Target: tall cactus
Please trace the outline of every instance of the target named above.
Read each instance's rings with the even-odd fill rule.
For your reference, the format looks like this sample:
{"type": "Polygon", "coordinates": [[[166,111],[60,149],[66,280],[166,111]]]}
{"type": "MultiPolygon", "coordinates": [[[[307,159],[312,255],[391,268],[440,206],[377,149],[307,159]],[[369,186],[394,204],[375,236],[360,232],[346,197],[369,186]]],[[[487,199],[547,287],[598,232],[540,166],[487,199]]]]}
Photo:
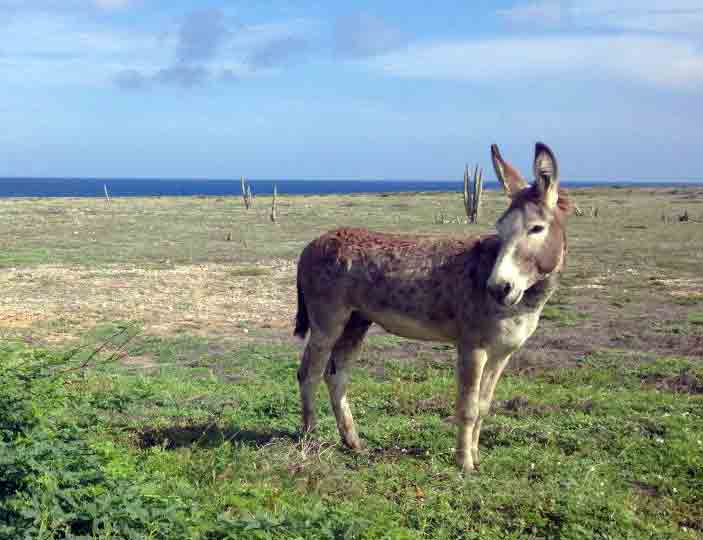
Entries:
{"type": "Polygon", "coordinates": [[[251,190],[251,186],[246,182],[243,176],[241,178],[241,190],[244,203],[246,210],[250,209],[253,205],[253,195],[251,190]]]}
{"type": "Polygon", "coordinates": [[[274,223],[278,222],[277,221],[277,187],[274,183],[273,190],[272,205],[270,215],[270,220],[274,223]]]}
{"type": "Polygon", "coordinates": [[[474,168],[472,177],[470,179],[468,163],[464,172],[464,204],[467,217],[469,223],[474,224],[478,223],[480,215],[480,209],[482,197],[483,183],[483,171],[477,164],[474,168]]]}

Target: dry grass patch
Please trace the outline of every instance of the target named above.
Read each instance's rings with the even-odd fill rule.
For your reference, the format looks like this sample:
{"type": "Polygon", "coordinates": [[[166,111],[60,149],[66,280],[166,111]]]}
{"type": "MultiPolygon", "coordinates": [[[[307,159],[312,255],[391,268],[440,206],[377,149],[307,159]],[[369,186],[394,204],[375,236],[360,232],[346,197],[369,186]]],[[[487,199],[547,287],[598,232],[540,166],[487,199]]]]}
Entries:
{"type": "Polygon", "coordinates": [[[295,300],[294,280],[295,266],[292,261],[274,260],[257,265],[240,268],[217,264],[192,265],[150,269],[128,266],[113,266],[97,269],[61,266],[43,266],[21,270],[9,270],[0,274],[0,286],[4,290],[0,302],[0,321],[6,334],[32,332],[34,336],[49,341],[69,341],[77,338],[100,322],[119,320],[141,321],[145,334],[171,336],[185,330],[196,335],[223,335],[246,337],[250,328],[286,328],[294,316],[295,300]],[[62,324],[48,323],[62,320],[62,324]]]}
{"type": "MultiPolygon", "coordinates": [[[[434,224],[434,214],[464,215],[460,193],[355,195],[293,197],[282,194],[280,224],[271,226],[264,198],[253,212],[243,210],[240,198],[117,198],[108,210],[101,199],[0,200],[0,224],[6,232],[0,249],[0,265],[7,269],[0,276],[4,294],[0,302],[0,329],[5,337],[30,337],[43,343],[71,341],[100,324],[124,320],[138,322],[146,334],[170,338],[182,332],[226,344],[228,349],[253,341],[291,341],[290,326],[295,310],[295,258],[306,243],[324,231],[340,226],[362,226],[385,231],[456,236],[488,232],[507,202],[499,192],[486,192],[481,225],[434,224]]],[[[524,368],[539,371],[555,365],[571,365],[593,349],[615,347],[702,357],[700,324],[689,320],[687,310],[703,301],[703,279],[699,278],[703,255],[703,237],[699,223],[662,222],[661,217],[681,213],[683,203],[700,194],[700,188],[672,189],[571,189],[572,198],[583,208],[599,208],[598,216],[572,217],[569,226],[570,252],[562,285],[526,351],[535,353],[524,368]]],[[[416,362],[451,360],[453,353],[410,341],[376,341],[371,339],[363,362],[377,366],[389,359],[416,362]]],[[[703,217],[693,206],[688,212],[697,220],[703,217]]]]}

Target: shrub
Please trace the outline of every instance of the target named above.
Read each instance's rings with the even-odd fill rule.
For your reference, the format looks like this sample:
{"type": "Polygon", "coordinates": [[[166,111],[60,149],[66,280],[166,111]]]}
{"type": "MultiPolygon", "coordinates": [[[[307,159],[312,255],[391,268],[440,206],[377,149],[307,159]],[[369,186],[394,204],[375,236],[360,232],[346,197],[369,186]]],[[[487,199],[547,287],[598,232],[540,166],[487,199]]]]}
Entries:
{"type": "Polygon", "coordinates": [[[79,396],[65,391],[65,386],[72,381],[55,369],[65,358],[40,351],[7,350],[0,353],[0,469],[3,473],[0,479],[0,538],[14,539],[29,538],[59,539],[92,538],[179,538],[185,536],[182,521],[178,519],[178,508],[157,499],[147,498],[138,485],[128,479],[111,477],[106,471],[107,459],[91,445],[90,426],[96,419],[89,414],[83,415],[79,396]]]}

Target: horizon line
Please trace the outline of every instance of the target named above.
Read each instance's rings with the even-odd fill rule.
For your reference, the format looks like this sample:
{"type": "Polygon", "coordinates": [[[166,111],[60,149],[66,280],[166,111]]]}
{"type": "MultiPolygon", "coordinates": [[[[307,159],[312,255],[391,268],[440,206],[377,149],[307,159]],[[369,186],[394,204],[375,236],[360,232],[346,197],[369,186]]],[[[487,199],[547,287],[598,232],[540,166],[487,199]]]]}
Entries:
{"type": "MultiPolygon", "coordinates": [[[[139,177],[117,176],[113,177],[93,176],[0,176],[0,182],[7,181],[32,180],[43,181],[99,181],[103,182],[116,181],[150,181],[167,182],[171,181],[198,182],[241,182],[241,176],[229,178],[199,177],[171,177],[163,176],[157,177],[147,176],[139,177]]],[[[244,176],[246,182],[395,182],[463,183],[463,179],[388,178],[285,178],[280,179],[270,178],[256,178],[244,176]]],[[[703,184],[703,178],[696,178],[690,177],[665,180],[652,178],[636,179],[619,179],[615,178],[593,179],[576,178],[559,180],[564,183],[584,183],[607,184],[617,183],[632,184],[647,184],[651,183],[670,184],[682,183],[691,184],[703,184]]],[[[498,183],[497,179],[487,180],[487,183],[498,183]]]]}

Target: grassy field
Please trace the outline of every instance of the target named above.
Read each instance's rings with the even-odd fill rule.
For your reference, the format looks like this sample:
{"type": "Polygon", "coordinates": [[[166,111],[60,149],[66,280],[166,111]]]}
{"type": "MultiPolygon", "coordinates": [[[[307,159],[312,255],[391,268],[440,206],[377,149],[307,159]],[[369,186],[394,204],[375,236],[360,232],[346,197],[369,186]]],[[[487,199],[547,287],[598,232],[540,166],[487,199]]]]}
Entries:
{"type": "Polygon", "coordinates": [[[268,220],[268,200],[261,198],[248,213],[237,198],[171,198],[98,200],[76,199],[0,200],[1,330],[4,344],[0,353],[0,470],[0,538],[496,538],[703,538],[703,188],[573,190],[572,195],[586,214],[569,222],[569,256],[562,286],[545,311],[539,328],[499,383],[494,413],[483,426],[481,472],[462,478],[453,465],[454,428],[443,420],[453,413],[453,351],[442,345],[407,341],[373,329],[353,379],[349,397],[367,450],[356,455],[341,448],[324,390],[319,393],[320,430],[312,437],[300,437],[295,372],[302,344],[292,338],[296,257],[306,242],[323,231],[346,224],[387,230],[457,235],[488,231],[506,202],[499,193],[487,192],[481,225],[436,222],[436,215],[461,216],[462,204],[459,194],[409,194],[282,198],[277,225],[268,220]],[[677,222],[686,210],[693,221],[677,222]]]}

